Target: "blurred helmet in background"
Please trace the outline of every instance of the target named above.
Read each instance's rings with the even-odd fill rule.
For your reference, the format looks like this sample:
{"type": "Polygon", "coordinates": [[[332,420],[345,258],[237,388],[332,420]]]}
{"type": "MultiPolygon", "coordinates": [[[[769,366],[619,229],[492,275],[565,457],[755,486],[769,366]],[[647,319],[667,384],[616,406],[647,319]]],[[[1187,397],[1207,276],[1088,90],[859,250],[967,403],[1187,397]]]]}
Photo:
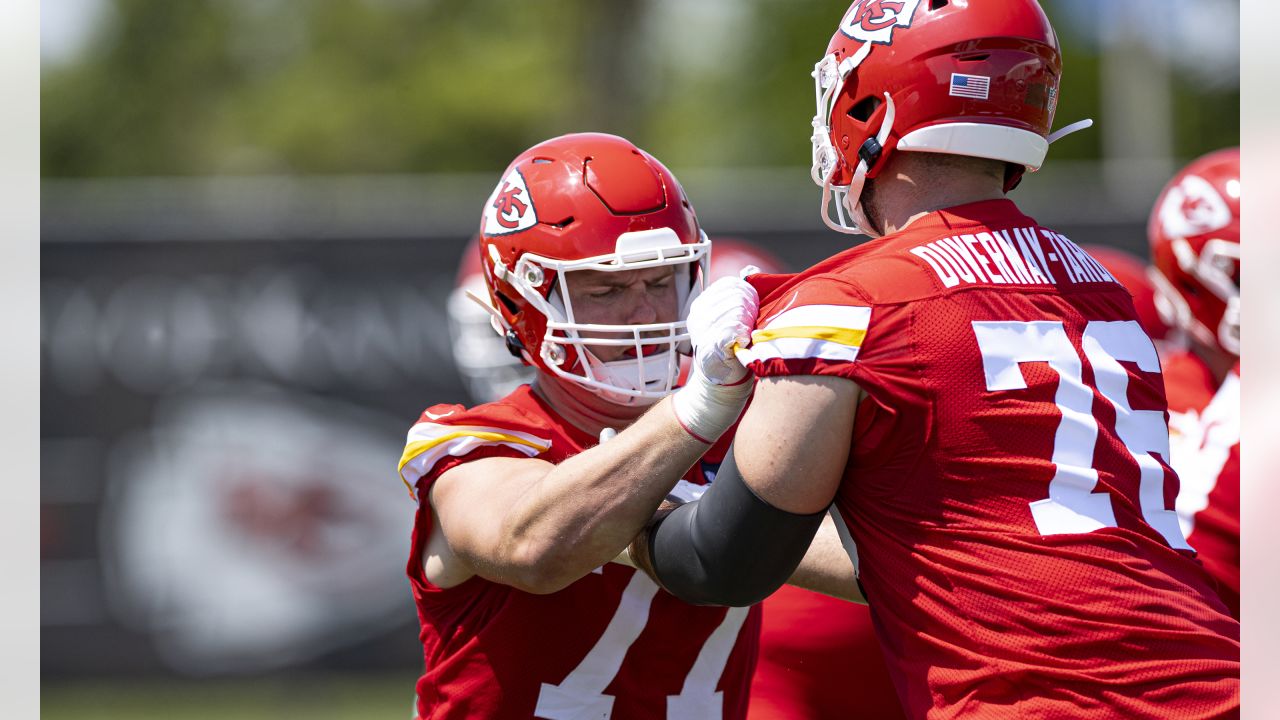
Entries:
{"type": "Polygon", "coordinates": [[[686,317],[689,301],[700,289],[705,275],[709,244],[680,185],[664,165],[623,138],[605,134],[587,133],[559,136],[530,148],[513,161],[486,204],[481,223],[479,256],[498,324],[502,327],[507,345],[529,365],[585,387],[613,404],[646,405],[666,396],[676,384],[679,368],[677,348],[687,344],[686,317]],[[568,287],[576,270],[615,272],[674,266],[680,312],[677,321],[642,325],[587,325],[576,321],[568,287]],[[634,356],[604,363],[592,354],[587,345],[624,346],[635,350],[634,356]]]}
{"type": "Polygon", "coordinates": [[[718,237],[712,241],[709,268],[708,283],[713,282],[723,277],[737,276],[744,267],[751,265],[757,267],[763,273],[774,274],[787,272],[783,262],[759,245],[737,238],[718,237]]]}
{"type": "Polygon", "coordinates": [[[1173,307],[1177,324],[1199,343],[1235,356],[1240,354],[1240,156],[1238,147],[1215,152],[1195,160],[1172,179],[1157,200],[1148,224],[1148,233],[1157,289],[1173,307]]]}
{"type": "Polygon", "coordinates": [[[895,151],[920,151],[1001,160],[1010,164],[1005,190],[1015,187],[1023,172],[1041,167],[1050,143],[1061,73],[1061,58],[1057,36],[1036,0],[1006,0],[1002,2],[969,2],[938,0],[857,0],[847,10],[823,57],[813,72],[816,106],[812,139],[812,178],[823,190],[822,220],[835,231],[874,234],[860,203],[865,180],[876,177],[895,151]],[[835,194],[838,219],[829,218],[829,199],[835,194]]]}
{"type": "Polygon", "coordinates": [[[520,385],[531,381],[535,371],[507,349],[501,328],[494,315],[482,269],[478,235],[470,241],[463,253],[454,288],[447,301],[451,348],[455,364],[472,400],[477,403],[493,402],[506,396],[520,385]]]}

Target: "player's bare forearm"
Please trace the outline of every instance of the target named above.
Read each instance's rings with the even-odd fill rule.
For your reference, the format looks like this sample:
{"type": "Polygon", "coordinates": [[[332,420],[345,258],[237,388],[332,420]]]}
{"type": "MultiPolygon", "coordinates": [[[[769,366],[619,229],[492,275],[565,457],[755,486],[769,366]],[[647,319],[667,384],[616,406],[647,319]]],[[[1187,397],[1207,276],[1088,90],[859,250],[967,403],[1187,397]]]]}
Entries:
{"type": "Polygon", "coordinates": [[[617,556],[650,519],[658,505],[678,480],[708,449],[707,445],[694,439],[679,426],[667,400],[663,400],[635,423],[609,441],[577,455],[548,470],[512,503],[502,524],[503,554],[513,559],[514,565],[532,568],[536,591],[553,592],[617,556]]]}
{"type": "Polygon", "coordinates": [[[788,584],[847,601],[866,604],[858,587],[852,562],[842,544],[834,521],[829,515],[824,521],[800,564],[789,580],[788,584]]]}

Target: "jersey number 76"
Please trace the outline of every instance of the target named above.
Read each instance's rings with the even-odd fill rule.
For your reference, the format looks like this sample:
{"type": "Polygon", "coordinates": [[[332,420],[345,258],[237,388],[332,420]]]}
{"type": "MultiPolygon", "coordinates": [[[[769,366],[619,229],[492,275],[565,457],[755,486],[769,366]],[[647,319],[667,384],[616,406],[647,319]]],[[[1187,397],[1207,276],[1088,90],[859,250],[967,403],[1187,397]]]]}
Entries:
{"type": "Polygon", "coordinates": [[[1116,525],[1111,497],[1105,492],[1094,492],[1099,477],[1093,461],[1099,428],[1093,409],[1095,390],[1115,408],[1115,432],[1138,466],[1140,475],[1138,504],[1145,520],[1175,549],[1189,549],[1174,511],[1165,508],[1165,467],[1151,453],[1156,453],[1167,461],[1169,454],[1168,428],[1163,411],[1131,409],[1128,399],[1129,376],[1120,361],[1134,362],[1143,372],[1161,372],[1155,348],[1136,321],[1090,321],[1082,336],[1083,359],[1073,345],[1060,321],[1003,322],[972,322],[982,357],[988,391],[1014,391],[1028,388],[1019,365],[1026,362],[1044,362],[1060,376],[1054,403],[1062,415],[1055,434],[1052,458],[1055,473],[1048,487],[1048,497],[1030,503],[1030,512],[1041,535],[1086,533],[1116,525]],[[1096,388],[1083,383],[1083,362],[1093,367],[1096,388]]]}

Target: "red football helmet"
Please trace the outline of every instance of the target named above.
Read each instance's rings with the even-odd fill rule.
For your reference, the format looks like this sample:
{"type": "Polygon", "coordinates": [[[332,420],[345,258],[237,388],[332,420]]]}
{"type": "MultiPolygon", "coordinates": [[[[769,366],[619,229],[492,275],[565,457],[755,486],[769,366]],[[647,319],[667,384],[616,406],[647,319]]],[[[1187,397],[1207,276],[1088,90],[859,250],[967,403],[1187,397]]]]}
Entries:
{"type": "Polygon", "coordinates": [[[447,308],[452,353],[459,373],[471,397],[475,402],[486,403],[498,400],[532,379],[534,370],[508,351],[503,339],[502,329],[490,302],[482,268],[478,236],[471,239],[463,253],[454,288],[448,299],[447,308]]]}
{"type": "Polygon", "coordinates": [[[1152,340],[1161,343],[1169,339],[1173,321],[1169,306],[1160,302],[1156,295],[1147,265],[1139,258],[1125,251],[1112,247],[1096,245],[1083,245],[1082,249],[1095,259],[1131,293],[1139,321],[1143,329],[1152,340]]]}
{"type": "Polygon", "coordinates": [[[1174,308],[1178,325],[1199,342],[1238,357],[1240,350],[1240,157],[1238,147],[1215,152],[1194,161],[1171,180],[1157,201],[1148,224],[1148,234],[1158,288],[1174,308]]]}
{"type": "Polygon", "coordinates": [[[896,150],[941,153],[1002,160],[1012,165],[1005,189],[1012,189],[1025,170],[1037,170],[1043,163],[1050,143],[1068,132],[1089,126],[1089,120],[1051,135],[1060,82],[1061,58],[1056,33],[1036,0],[858,0],[851,5],[814,72],[816,112],[812,125],[812,178],[822,189],[822,221],[838,232],[876,234],[862,210],[861,198],[865,180],[876,177],[896,150]],[[836,195],[838,219],[829,216],[831,194],[836,195]]]}
{"type": "Polygon", "coordinates": [[[497,319],[504,328],[508,347],[528,364],[581,385],[612,402],[625,405],[651,404],[672,391],[678,376],[677,350],[688,343],[685,321],[689,299],[699,291],[705,275],[709,244],[679,183],[663,164],[620,137],[586,132],[558,137],[529,148],[511,163],[485,207],[481,225],[480,254],[497,319]],[[678,321],[640,325],[593,325],[576,322],[567,285],[574,270],[616,272],[657,267],[675,266],[680,314],[678,321]],[[634,357],[603,363],[590,352],[588,345],[633,347],[634,357]]]}

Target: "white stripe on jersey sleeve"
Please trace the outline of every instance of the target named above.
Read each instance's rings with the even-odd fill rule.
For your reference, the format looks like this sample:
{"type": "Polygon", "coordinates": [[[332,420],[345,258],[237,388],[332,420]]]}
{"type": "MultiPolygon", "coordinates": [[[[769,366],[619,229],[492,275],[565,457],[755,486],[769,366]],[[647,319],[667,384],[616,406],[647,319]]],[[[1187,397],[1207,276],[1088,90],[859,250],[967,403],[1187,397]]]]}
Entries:
{"type": "Polygon", "coordinates": [[[507,447],[532,458],[548,450],[551,445],[551,440],[513,430],[483,426],[448,425],[425,422],[421,422],[411,427],[406,440],[406,446],[399,464],[400,475],[411,493],[417,500],[414,488],[418,479],[446,456],[461,457],[482,447],[491,446],[507,447]]]}
{"type": "Polygon", "coordinates": [[[771,330],[786,327],[813,326],[863,330],[868,329],[871,313],[871,307],[836,305],[807,305],[789,309],[768,320],[760,329],[771,330]]]}
{"type": "Polygon", "coordinates": [[[853,362],[857,356],[870,321],[871,307],[835,305],[808,305],[789,309],[768,320],[753,336],[756,341],[751,348],[737,351],[738,359],[745,364],[771,359],[819,359],[840,362],[853,362]]]}

